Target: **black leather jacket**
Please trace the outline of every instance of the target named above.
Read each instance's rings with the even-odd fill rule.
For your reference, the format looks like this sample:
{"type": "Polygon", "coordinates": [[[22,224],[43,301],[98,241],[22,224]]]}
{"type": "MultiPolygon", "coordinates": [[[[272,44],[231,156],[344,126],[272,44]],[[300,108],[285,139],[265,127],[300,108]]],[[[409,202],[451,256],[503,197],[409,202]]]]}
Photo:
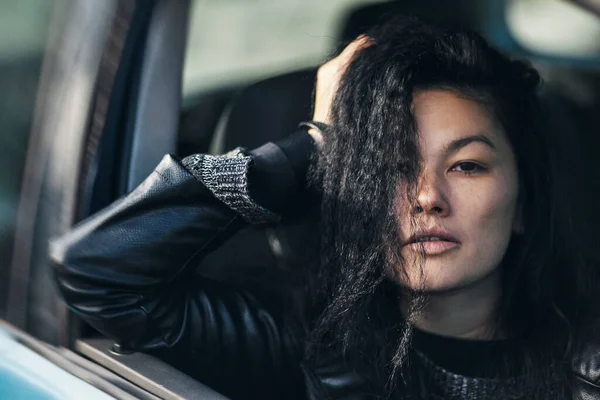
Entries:
{"type": "MultiPolygon", "coordinates": [[[[51,251],[57,285],[71,310],[105,335],[118,341],[125,347],[157,354],[221,392],[234,398],[255,399],[361,399],[370,398],[361,378],[347,369],[337,359],[324,359],[320,365],[308,365],[303,361],[302,331],[288,324],[277,304],[266,304],[260,296],[192,273],[199,260],[246,224],[240,215],[221,202],[174,157],[166,156],[151,175],[131,193],[79,224],[71,232],[52,242],[51,251]]],[[[576,378],[575,399],[600,399],[600,345],[592,340],[573,363],[576,378]]],[[[271,144],[254,155],[264,172],[276,168],[279,178],[292,170],[280,147],[271,144]]],[[[278,204],[272,204],[274,208],[285,209],[285,196],[280,196],[278,204]]]]}

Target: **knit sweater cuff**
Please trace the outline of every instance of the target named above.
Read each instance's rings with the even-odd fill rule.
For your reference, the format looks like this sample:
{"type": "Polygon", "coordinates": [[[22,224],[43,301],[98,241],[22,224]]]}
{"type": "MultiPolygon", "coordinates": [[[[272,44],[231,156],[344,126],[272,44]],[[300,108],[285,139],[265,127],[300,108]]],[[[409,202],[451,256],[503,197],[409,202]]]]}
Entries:
{"type": "Polygon", "coordinates": [[[278,223],[280,216],[257,204],[250,195],[248,180],[248,172],[254,158],[244,154],[240,147],[226,154],[218,156],[199,154],[194,154],[183,159],[182,164],[194,177],[200,181],[221,201],[238,214],[246,221],[251,224],[278,223]]]}

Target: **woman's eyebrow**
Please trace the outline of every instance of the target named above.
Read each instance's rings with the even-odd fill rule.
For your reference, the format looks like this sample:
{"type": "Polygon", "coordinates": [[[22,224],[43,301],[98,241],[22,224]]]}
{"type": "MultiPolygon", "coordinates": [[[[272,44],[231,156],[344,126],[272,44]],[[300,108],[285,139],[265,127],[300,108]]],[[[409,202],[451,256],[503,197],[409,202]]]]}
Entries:
{"type": "Polygon", "coordinates": [[[487,137],[482,134],[475,135],[469,136],[454,140],[445,146],[443,152],[446,156],[450,155],[456,152],[466,146],[474,142],[479,142],[484,144],[489,147],[496,152],[496,147],[492,141],[487,137]]]}

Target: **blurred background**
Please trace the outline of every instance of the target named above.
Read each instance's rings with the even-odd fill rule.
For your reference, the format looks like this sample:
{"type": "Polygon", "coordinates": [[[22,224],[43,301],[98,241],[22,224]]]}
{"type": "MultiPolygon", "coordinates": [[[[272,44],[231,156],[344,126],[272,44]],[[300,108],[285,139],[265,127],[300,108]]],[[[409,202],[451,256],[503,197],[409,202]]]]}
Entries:
{"type": "MultiPolygon", "coordinates": [[[[185,50],[182,55],[180,84],[173,83],[180,91],[177,120],[176,151],[183,155],[197,151],[208,151],[222,116],[237,93],[255,83],[268,78],[316,66],[332,55],[357,28],[356,16],[386,3],[375,0],[193,0],[186,9],[185,50]]],[[[43,168],[46,156],[39,149],[40,143],[31,143],[38,99],[38,119],[43,121],[41,108],[54,100],[39,94],[42,66],[46,63],[50,69],[61,51],[77,50],[68,38],[60,37],[70,25],[84,22],[85,13],[106,13],[104,25],[86,34],[99,36],[95,42],[99,49],[90,72],[90,91],[98,90],[98,79],[103,79],[102,46],[110,45],[110,24],[113,18],[121,18],[122,29],[126,29],[136,5],[134,1],[109,2],[104,6],[95,6],[91,0],[0,0],[0,316],[6,316],[11,270],[18,275],[14,257],[17,223],[33,224],[37,215],[18,214],[20,202],[44,202],[44,198],[23,199],[24,173],[28,155],[40,157],[28,161],[43,168]]],[[[555,86],[559,87],[576,107],[589,108],[598,98],[597,76],[600,59],[600,19],[593,9],[599,3],[592,1],[579,3],[563,0],[510,0],[506,1],[459,1],[449,8],[440,2],[394,2],[407,11],[470,24],[500,48],[515,55],[531,58],[555,86]]],[[[94,99],[81,97],[74,115],[84,109],[90,119],[94,99]]],[[[44,83],[46,89],[54,84],[51,80],[44,83]]],[[[49,72],[58,81],[57,70],[49,72]]],[[[22,243],[33,253],[32,244],[22,243]]],[[[59,145],[68,148],[71,143],[65,142],[59,145]]],[[[76,76],[72,76],[71,84],[76,85],[76,76]]],[[[44,178],[36,171],[37,181],[44,178]]],[[[76,54],[68,62],[77,62],[76,54]]],[[[121,62],[117,53],[114,63],[121,62]]],[[[83,167],[80,160],[74,168],[83,167]]],[[[86,129],[93,129],[86,120],[86,129]]],[[[32,195],[43,191],[40,187],[32,195]]]]}
{"type": "MultiPolygon", "coordinates": [[[[600,0],[458,0],[454,1],[416,0],[133,0],[0,0],[0,318],[48,343],[70,346],[78,339],[99,335],[72,316],[58,298],[50,277],[47,255],[47,240],[127,192],[147,175],[166,152],[183,156],[197,152],[221,152],[240,145],[250,147],[290,134],[299,120],[309,118],[315,68],[384,14],[395,13],[412,14],[474,29],[507,54],[530,59],[546,78],[542,98],[550,124],[549,131],[565,204],[573,210],[572,230],[585,245],[588,257],[597,260],[595,234],[600,218],[594,211],[600,196],[600,165],[596,154],[600,141],[600,0]]],[[[298,253],[294,248],[295,231],[246,231],[199,268],[222,279],[245,281],[255,265],[268,265],[281,272],[298,253]]]]}
{"type": "MultiPolygon", "coordinates": [[[[35,107],[36,94],[52,11],[52,2],[31,0],[19,1],[11,1],[1,0],[0,5],[0,86],[0,233],[0,293],[6,293],[10,261],[12,250],[18,203],[27,144],[35,107]]],[[[4,309],[5,296],[0,296],[0,309],[4,309]]]]}

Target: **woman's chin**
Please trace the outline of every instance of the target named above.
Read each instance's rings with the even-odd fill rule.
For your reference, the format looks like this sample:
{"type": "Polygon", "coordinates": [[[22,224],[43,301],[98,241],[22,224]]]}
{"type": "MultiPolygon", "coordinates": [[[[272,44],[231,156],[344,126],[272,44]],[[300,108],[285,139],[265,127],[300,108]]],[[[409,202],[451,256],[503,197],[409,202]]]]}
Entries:
{"type": "Polygon", "coordinates": [[[458,290],[464,286],[459,283],[453,282],[452,283],[448,282],[400,282],[400,286],[404,289],[412,292],[423,293],[432,293],[430,294],[439,293],[450,292],[458,290]]]}
{"type": "Polygon", "coordinates": [[[438,269],[424,269],[423,273],[405,276],[393,280],[402,288],[412,292],[435,294],[440,294],[457,292],[478,286],[487,282],[494,281],[498,279],[501,268],[496,268],[484,269],[476,271],[462,271],[462,274],[454,270],[452,274],[445,274],[438,269]]]}
{"type": "Polygon", "coordinates": [[[469,285],[474,280],[467,277],[463,279],[455,274],[446,275],[438,273],[423,273],[423,274],[403,276],[392,280],[403,289],[415,292],[438,293],[457,291],[469,285]]]}

